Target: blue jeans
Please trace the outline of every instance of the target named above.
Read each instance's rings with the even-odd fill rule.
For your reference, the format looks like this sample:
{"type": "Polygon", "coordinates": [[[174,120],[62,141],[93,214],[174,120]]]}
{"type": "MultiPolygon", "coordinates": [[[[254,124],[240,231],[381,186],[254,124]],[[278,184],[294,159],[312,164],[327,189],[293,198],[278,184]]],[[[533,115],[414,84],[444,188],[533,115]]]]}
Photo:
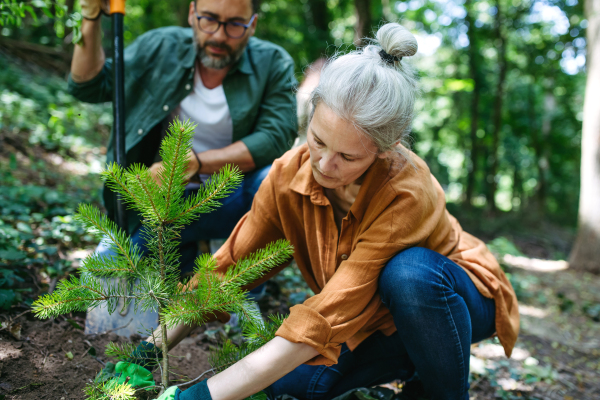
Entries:
{"type": "MultiPolygon", "coordinates": [[[[228,238],[239,220],[250,210],[253,199],[261,183],[267,176],[271,166],[270,165],[246,174],[242,183],[232,194],[221,200],[221,206],[207,214],[203,214],[196,220],[184,228],[181,232],[181,242],[179,247],[181,271],[182,275],[193,271],[194,261],[198,255],[198,240],[223,239],[228,238]]],[[[141,233],[143,228],[139,227],[131,238],[133,243],[138,245],[144,254],[148,251],[141,233]]],[[[101,242],[95,251],[102,255],[112,255],[110,249],[106,244],[101,242]]],[[[185,189],[184,196],[186,197],[197,192],[198,189],[185,189]]]]}
{"type": "Polygon", "coordinates": [[[331,399],[351,389],[386,383],[396,379],[409,380],[416,373],[431,397],[435,399],[468,400],[470,345],[489,337],[495,332],[495,302],[481,295],[464,270],[446,257],[428,249],[416,247],[403,251],[389,261],[379,278],[379,293],[383,302],[391,312],[397,331],[388,337],[379,332],[372,335],[351,352],[344,343],[337,364],[330,367],[302,365],[273,384],[268,390],[273,397],[283,394],[288,394],[300,399],[331,399]]]}

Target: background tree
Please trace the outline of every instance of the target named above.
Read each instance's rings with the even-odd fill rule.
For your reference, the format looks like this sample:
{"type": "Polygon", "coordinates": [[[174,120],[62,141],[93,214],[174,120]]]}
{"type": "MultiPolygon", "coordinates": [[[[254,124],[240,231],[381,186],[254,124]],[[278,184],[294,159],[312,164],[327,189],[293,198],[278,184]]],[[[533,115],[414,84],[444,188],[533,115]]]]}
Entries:
{"type": "Polygon", "coordinates": [[[599,273],[600,269],[600,116],[600,55],[600,2],[592,0],[586,0],[585,5],[586,16],[588,21],[587,40],[587,79],[583,118],[582,154],[581,161],[581,184],[578,220],[579,228],[577,238],[570,259],[570,263],[574,268],[599,273]]]}

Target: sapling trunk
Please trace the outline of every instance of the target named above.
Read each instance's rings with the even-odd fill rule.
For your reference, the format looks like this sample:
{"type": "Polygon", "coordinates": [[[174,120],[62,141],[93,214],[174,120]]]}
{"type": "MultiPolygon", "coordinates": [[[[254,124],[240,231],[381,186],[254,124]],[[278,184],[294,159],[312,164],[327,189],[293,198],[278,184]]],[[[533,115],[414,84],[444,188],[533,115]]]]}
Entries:
{"type": "Polygon", "coordinates": [[[161,384],[162,388],[159,394],[161,394],[165,391],[169,384],[169,358],[168,354],[167,331],[166,322],[161,315],[160,321],[161,333],[161,338],[162,342],[161,344],[163,355],[161,377],[161,384]]]}
{"type": "MultiPolygon", "coordinates": [[[[163,313],[163,309],[162,300],[159,303],[159,319],[161,334],[161,344],[163,356],[162,362],[161,381],[161,387],[160,395],[164,392],[168,386],[169,382],[169,358],[168,354],[167,331],[166,322],[163,313]]],[[[160,268],[161,279],[165,282],[166,272],[164,257],[163,228],[161,225],[158,230],[158,245],[160,265],[161,269],[160,268]]]]}

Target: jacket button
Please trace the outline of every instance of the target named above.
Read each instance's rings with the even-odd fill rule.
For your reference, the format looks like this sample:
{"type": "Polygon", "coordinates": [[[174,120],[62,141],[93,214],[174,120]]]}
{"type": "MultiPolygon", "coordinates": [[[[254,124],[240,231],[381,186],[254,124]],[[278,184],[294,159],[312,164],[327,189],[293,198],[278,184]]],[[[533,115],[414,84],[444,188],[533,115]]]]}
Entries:
{"type": "Polygon", "coordinates": [[[143,133],[143,129],[140,128],[137,133],[139,134],[137,135],[142,135],[143,133]]]}
{"type": "Polygon", "coordinates": [[[346,254],[342,254],[341,257],[342,260],[346,260],[348,259],[348,255],[346,254]]]}
{"type": "Polygon", "coordinates": [[[163,108],[164,111],[168,111],[169,110],[169,106],[168,105],[164,105],[163,108]]]}
{"type": "Polygon", "coordinates": [[[191,89],[191,85],[190,84],[186,84],[185,88],[186,90],[190,90],[191,89]]]}

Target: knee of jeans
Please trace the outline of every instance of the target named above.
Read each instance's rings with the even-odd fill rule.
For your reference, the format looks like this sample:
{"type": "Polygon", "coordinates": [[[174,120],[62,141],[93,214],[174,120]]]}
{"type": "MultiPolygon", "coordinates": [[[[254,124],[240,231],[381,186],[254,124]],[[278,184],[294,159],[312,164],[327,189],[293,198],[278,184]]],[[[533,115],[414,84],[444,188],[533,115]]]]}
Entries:
{"type": "Polygon", "coordinates": [[[418,247],[413,247],[399,253],[390,260],[384,268],[379,278],[379,292],[385,304],[392,296],[397,299],[404,297],[408,299],[413,298],[419,295],[425,287],[439,281],[440,273],[440,268],[438,264],[439,254],[429,249],[418,247]]]}

